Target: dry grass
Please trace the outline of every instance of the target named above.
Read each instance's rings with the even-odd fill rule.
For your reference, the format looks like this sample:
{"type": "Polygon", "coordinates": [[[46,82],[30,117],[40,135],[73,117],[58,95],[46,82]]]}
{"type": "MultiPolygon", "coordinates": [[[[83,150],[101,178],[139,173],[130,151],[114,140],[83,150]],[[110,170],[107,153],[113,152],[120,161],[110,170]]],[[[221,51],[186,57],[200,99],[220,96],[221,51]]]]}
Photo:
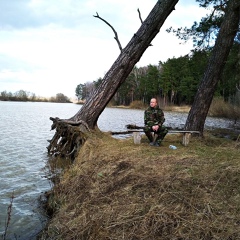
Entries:
{"type": "Polygon", "coordinates": [[[145,109],[149,106],[145,104],[141,101],[133,101],[132,103],[131,101],[130,108],[135,109],[145,109]]]}
{"type": "Polygon", "coordinates": [[[177,106],[174,105],[170,106],[166,106],[162,109],[165,111],[181,112],[183,112],[188,113],[190,110],[191,106],[185,105],[181,106],[177,106]]]}
{"type": "Polygon", "coordinates": [[[180,145],[181,137],[177,135],[167,135],[166,139],[160,148],[150,147],[144,137],[140,145],[134,145],[133,139],[121,140],[116,140],[105,134],[96,134],[85,143],[75,163],[65,173],[61,178],[59,184],[55,185],[49,199],[49,207],[53,206],[56,211],[47,228],[40,239],[99,239],[152,240],[162,239],[166,240],[195,239],[240,239],[240,157],[239,144],[228,140],[216,138],[207,133],[205,139],[193,138],[187,148],[180,145]],[[178,146],[177,150],[168,149],[169,143],[178,146]]]}
{"type": "Polygon", "coordinates": [[[239,118],[240,120],[240,106],[235,106],[226,102],[225,103],[223,99],[213,99],[208,115],[211,116],[218,117],[222,117],[235,120],[236,122],[239,118]]]}

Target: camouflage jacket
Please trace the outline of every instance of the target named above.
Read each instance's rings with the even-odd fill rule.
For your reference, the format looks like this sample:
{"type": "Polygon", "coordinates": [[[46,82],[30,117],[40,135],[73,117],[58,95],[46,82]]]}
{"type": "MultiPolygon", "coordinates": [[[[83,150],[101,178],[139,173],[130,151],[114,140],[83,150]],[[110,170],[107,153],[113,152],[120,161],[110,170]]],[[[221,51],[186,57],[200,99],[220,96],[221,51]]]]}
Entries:
{"type": "Polygon", "coordinates": [[[144,122],[145,126],[151,127],[155,125],[163,126],[162,125],[165,120],[163,111],[159,108],[159,106],[154,107],[156,108],[149,107],[146,111],[145,109],[144,116],[144,122]]]}

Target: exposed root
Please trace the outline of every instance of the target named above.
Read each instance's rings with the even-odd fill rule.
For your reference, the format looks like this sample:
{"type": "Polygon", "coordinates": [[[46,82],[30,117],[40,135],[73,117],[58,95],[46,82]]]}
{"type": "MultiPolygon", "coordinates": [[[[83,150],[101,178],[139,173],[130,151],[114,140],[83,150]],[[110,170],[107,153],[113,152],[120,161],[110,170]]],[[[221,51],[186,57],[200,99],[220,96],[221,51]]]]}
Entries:
{"type": "Polygon", "coordinates": [[[81,120],[77,122],[56,118],[52,118],[52,117],[49,119],[53,121],[52,127],[51,125],[51,130],[56,129],[56,131],[52,139],[53,140],[48,140],[50,144],[47,148],[48,150],[49,155],[54,156],[67,157],[71,157],[69,158],[74,159],[77,155],[79,151],[79,150],[86,140],[87,139],[87,135],[86,133],[90,131],[88,126],[87,123],[81,120]]]}

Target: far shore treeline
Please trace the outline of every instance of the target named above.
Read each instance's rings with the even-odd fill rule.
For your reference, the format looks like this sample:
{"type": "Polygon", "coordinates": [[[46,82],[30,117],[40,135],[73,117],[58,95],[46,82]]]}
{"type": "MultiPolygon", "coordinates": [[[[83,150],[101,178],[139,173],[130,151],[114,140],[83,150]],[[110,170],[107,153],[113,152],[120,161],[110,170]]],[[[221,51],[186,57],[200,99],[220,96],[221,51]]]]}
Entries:
{"type": "MultiPolygon", "coordinates": [[[[146,105],[153,96],[158,98],[161,102],[161,106],[176,105],[192,105],[196,93],[204,73],[211,51],[201,50],[194,50],[190,54],[176,58],[169,59],[165,62],[160,61],[158,66],[150,65],[138,68],[136,65],[124,83],[120,87],[114,96],[111,102],[111,105],[122,105],[129,106],[132,102],[141,101],[146,105]]],[[[240,107],[240,89],[238,89],[240,82],[240,72],[238,55],[240,43],[235,42],[231,50],[222,75],[218,83],[217,89],[215,93],[215,97],[221,97],[224,101],[240,107]]],[[[101,82],[103,78],[99,78],[97,81],[87,82],[83,84],[79,84],[76,88],[75,93],[79,101],[84,101],[91,97],[91,95],[101,82]]]]}
{"type": "Polygon", "coordinates": [[[3,91],[0,94],[0,101],[21,101],[26,102],[24,101],[39,102],[50,102],[67,103],[71,103],[70,99],[68,97],[61,93],[56,94],[56,95],[57,96],[48,98],[42,97],[38,97],[33,93],[28,92],[23,90],[20,90],[12,94],[11,92],[3,91]]]}

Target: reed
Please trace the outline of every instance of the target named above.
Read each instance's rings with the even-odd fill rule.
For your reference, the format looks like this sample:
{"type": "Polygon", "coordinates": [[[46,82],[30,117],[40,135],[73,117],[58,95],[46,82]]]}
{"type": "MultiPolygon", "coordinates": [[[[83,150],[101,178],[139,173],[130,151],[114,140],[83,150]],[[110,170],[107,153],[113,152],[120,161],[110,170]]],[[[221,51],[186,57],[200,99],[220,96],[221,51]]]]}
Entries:
{"type": "Polygon", "coordinates": [[[10,199],[10,203],[7,209],[7,215],[5,223],[5,230],[3,234],[3,240],[6,240],[7,238],[7,232],[11,221],[12,209],[14,197],[14,191],[13,191],[11,196],[10,199]]]}

